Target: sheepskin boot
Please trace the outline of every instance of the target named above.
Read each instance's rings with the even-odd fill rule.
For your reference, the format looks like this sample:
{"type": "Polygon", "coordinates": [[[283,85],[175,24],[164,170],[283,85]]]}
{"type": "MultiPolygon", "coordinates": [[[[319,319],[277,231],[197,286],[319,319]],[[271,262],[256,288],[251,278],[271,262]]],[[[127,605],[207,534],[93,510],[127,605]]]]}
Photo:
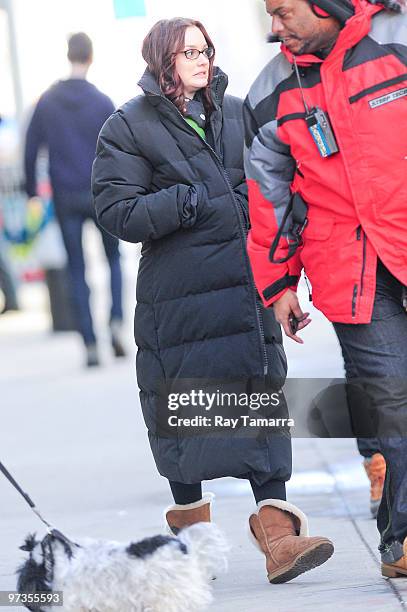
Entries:
{"type": "Polygon", "coordinates": [[[205,522],[211,522],[211,506],[214,496],[212,493],[206,493],[200,501],[184,505],[180,505],[176,504],[171,506],[165,510],[165,519],[169,532],[173,535],[177,535],[181,529],[188,527],[196,523],[205,522]]]}
{"type": "Polygon", "coordinates": [[[381,569],[383,576],[389,578],[394,578],[407,577],[407,538],[405,538],[403,546],[403,556],[398,560],[392,563],[388,563],[382,562],[381,569]]]}
{"type": "Polygon", "coordinates": [[[269,499],[258,503],[257,512],[251,515],[249,521],[251,538],[255,546],[266,556],[266,567],[269,581],[275,584],[287,582],[301,574],[322,564],[330,558],[334,550],[334,546],[329,539],[321,537],[308,537],[308,522],[305,514],[292,504],[281,500],[269,499]]]}

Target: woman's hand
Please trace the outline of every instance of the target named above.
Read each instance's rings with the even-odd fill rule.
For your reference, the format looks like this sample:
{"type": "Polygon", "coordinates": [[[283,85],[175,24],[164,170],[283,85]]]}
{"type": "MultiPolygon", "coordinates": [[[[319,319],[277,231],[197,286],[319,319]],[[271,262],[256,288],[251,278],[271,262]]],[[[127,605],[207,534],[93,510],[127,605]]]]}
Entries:
{"type": "Polygon", "coordinates": [[[196,222],[205,197],[204,189],[202,185],[197,184],[190,186],[184,201],[180,209],[181,226],[184,228],[190,228],[194,226],[196,222]]]}

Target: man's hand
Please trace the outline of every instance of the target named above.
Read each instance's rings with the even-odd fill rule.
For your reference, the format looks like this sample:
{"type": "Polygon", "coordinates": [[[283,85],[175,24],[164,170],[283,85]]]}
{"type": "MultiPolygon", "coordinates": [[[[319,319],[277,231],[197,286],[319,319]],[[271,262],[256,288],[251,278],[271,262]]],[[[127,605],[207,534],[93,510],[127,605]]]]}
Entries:
{"type": "Polygon", "coordinates": [[[297,343],[304,344],[304,341],[291,330],[289,318],[293,316],[298,320],[298,331],[303,329],[311,323],[311,319],[309,319],[309,313],[303,313],[298,300],[297,294],[293,291],[289,289],[289,290],[273,304],[274,313],[276,319],[282,326],[286,335],[297,343]]]}

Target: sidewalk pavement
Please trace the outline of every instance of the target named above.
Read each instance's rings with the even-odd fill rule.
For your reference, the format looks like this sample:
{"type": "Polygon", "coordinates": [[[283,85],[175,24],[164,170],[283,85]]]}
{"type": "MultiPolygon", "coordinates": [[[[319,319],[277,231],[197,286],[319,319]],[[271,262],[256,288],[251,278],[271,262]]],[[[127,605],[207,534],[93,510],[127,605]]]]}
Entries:
{"type": "MultiPolygon", "coordinates": [[[[170,501],[167,482],[157,474],[150,451],[139,405],[132,358],[114,362],[106,347],[103,367],[90,371],[81,368],[80,344],[74,334],[48,335],[39,300],[35,309],[23,314],[11,314],[0,318],[1,355],[0,374],[1,404],[0,457],[36,503],[45,517],[66,534],[73,537],[90,536],[127,541],[158,533],[162,527],[162,510],[170,501]]],[[[369,518],[368,484],[353,440],[294,440],[294,476],[288,488],[288,500],[299,506],[309,517],[311,534],[328,536],[334,541],[336,553],[326,564],[284,585],[268,585],[263,558],[247,539],[247,518],[254,505],[246,482],[228,479],[207,483],[205,488],[217,494],[213,517],[225,532],[232,547],[228,573],[214,581],[213,612],[289,612],[309,610],[329,612],[333,609],[376,612],[394,612],[407,608],[407,579],[387,580],[380,577],[376,523],[369,518]]],[[[15,586],[14,570],[24,556],[18,548],[29,531],[43,534],[42,525],[4,478],[0,478],[0,516],[1,534],[0,561],[0,590],[13,590],[15,586]]],[[[318,330],[318,352],[313,343],[313,359],[319,360],[318,376],[339,376],[340,360],[332,333],[315,312],[314,333],[318,330]]],[[[288,347],[292,376],[309,375],[304,364],[309,365],[310,357],[304,358],[306,347],[288,347]]],[[[4,608],[11,611],[24,608],[4,608]]]]}

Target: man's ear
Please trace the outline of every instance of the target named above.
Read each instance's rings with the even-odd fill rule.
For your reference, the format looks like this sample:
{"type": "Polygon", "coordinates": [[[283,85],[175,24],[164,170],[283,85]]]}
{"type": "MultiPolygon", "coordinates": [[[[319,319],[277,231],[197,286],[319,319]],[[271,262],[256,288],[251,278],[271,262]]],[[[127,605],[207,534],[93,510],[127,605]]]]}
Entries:
{"type": "Polygon", "coordinates": [[[338,20],[342,26],[346,23],[346,21],[354,15],[355,10],[351,1],[349,0],[337,0],[334,2],[331,0],[307,0],[314,14],[319,18],[323,18],[332,17],[338,20]]]}
{"type": "Polygon", "coordinates": [[[310,1],[310,5],[312,10],[317,17],[322,18],[327,18],[331,16],[324,10],[314,3],[315,2],[310,1]]]}

